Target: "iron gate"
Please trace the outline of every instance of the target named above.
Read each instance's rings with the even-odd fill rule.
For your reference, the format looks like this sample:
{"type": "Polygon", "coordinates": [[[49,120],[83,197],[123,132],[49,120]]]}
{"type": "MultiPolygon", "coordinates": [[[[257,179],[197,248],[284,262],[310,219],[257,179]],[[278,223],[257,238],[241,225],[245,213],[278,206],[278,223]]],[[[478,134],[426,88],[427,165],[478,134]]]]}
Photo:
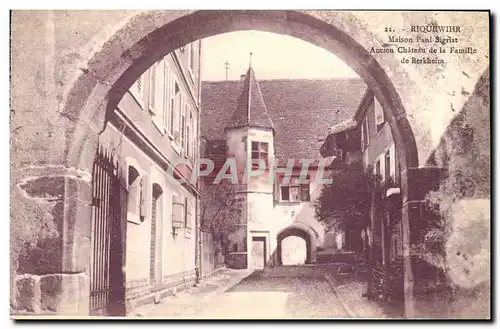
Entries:
{"type": "Polygon", "coordinates": [[[91,261],[90,272],[90,315],[125,315],[125,293],[124,276],[122,269],[124,263],[125,237],[127,205],[127,191],[125,183],[121,175],[119,166],[115,163],[112,154],[100,148],[97,153],[93,165],[92,188],[93,192],[92,207],[91,261]]]}

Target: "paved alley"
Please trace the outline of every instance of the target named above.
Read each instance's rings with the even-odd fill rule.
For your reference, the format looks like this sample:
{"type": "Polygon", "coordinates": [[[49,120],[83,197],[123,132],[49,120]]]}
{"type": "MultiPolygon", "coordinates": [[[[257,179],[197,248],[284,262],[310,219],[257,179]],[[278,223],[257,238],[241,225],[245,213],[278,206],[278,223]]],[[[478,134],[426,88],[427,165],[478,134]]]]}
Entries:
{"type": "MultiPolygon", "coordinates": [[[[319,279],[279,278],[262,278],[256,273],[252,273],[238,283],[219,293],[214,293],[210,295],[193,292],[189,292],[166,298],[161,304],[157,304],[152,308],[141,311],[141,316],[158,318],[235,319],[269,319],[292,318],[345,318],[349,316],[327,282],[319,279]]],[[[217,281],[227,279],[211,279],[217,281]]],[[[212,281],[208,286],[216,284],[212,281]]]]}

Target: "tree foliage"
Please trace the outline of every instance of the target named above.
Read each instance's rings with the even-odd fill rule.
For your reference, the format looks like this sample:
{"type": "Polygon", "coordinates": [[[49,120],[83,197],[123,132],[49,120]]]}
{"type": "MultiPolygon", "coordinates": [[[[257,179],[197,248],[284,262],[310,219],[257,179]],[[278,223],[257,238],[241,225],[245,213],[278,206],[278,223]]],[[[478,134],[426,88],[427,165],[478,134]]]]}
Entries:
{"type": "Polygon", "coordinates": [[[211,233],[214,240],[221,244],[224,254],[228,249],[228,236],[236,229],[241,213],[241,209],[238,204],[236,189],[236,185],[225,182],[220,184],[207,184],[204,188],[204,192],[201,197],[201,227],[211,233]]]}
{"type": "Polygon", "coordinates": [[[365,169],[355,167],[346,168],[346,169],[331,171],[330,176],[333,180],[332,184],[325,185],[317,198],[313,204],[315,208],[316,218],[325,225],[326,229],[345,229],[346,226],[355,226],[361,228],[369,224],[370,219],[371,195],[374,190],[376,179],[371,168],[365,169]]]}

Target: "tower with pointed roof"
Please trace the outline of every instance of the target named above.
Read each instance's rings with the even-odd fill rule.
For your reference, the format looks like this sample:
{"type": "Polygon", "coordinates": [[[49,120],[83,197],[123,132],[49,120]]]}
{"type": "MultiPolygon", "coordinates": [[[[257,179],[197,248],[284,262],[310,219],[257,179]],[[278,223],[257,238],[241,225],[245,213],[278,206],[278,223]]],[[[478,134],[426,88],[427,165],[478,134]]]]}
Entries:
{"type": "Polygon", "coordinates": [[[269,221],[273,219],[269,217],[273,210],[273,182],[270,176],[272,172],[271,167],[274,162],[274,125],[268,113],[254,70],[250,65],[244,78],[236,106],[230,120],[225,129],[228,157],[234,159],[239,173],[238,178],[237,193],[241,211],[240,225],[238,230],[230,237],[231,243],[231,253],[226,257],[230,267],[241,268],[260,268],[266,265],[262,262],[257,263],[251,259],[263,260],[267,257],[251,257],[252,253],[266,253],[274,242],[270,239],[275,239],[269,221]]]}

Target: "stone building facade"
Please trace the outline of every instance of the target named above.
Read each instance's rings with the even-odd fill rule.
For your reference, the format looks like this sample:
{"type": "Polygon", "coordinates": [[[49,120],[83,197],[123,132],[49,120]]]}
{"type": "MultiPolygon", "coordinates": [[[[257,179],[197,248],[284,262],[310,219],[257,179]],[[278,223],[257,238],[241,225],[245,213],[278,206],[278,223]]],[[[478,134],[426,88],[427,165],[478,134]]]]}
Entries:
{"type": "MultiPolygon", "coordinates": [[[[329,134],[321,148],[323,156],[336,155],[338,160],[333,162],[332,166],[358,166],[363,170],[373,171],[373,189],[371,201],[370,220],[364,221],[369,224],[361,231],[351,232],[342,232],[343,237],[347,235],[353,240],[362,240],[363,249],[368,252],[365,255],[372,264],[372,273],[379,285],[373,285],[374,290],[387,281],[384,275],[390,272],[394,274],[391,279],[394,289],[380,289],[372,294],[381,294],[386,295],[387,290],[396,290],[398,295],[402,298],[402,258],[403,252],[402,241],[400,179],[399,161],[390,129],[381,106],[375,98],[371,91],[367,90],[352,118],[331,127],[329,134]]],[[[358,245],[356,241],[349,241],[349,245],[353,246],[358,245]]]]}
{"type": "MultiPolygon", "coordinates": [[[[197,226],[199,191],[197,181],[192,181],[191,176],[199,157],[200,75],[201,41],[196,41],[178,49],[159,60],[143,73],[125,93],[115,109],[109,113],[104,129],[99,135],[99,152],[93,156],[108,167],[112,166],[117,171],[116,177],[122,184],[126,199],[118,200],[111,197],[117,190],[109,190],[113,180],[112,175],[106,175],[106,168],[96,171],[99,161],[94,160],[94,169],[92,175],[92,225],[89,238],[89,252],[91,261],[86,271],[90,277],[89,314],[122,315],[142,304],[157,301],[165,296],[194,283],[197,275],[196,268],[200,269],[198,247],[199,234],[197,226]],[[121,222],[122,228],[120,250],[113,242],[115,223],[99,217],[114,216],[113,209],[118,210],[122,215],[112,219],[121,222]],[[112,260],[121,257],[117,262],[112,260]]],[[[20,298],[16,308],[51,311],[51,303],[41,294],[40,301],[20,298]]],[[[22,292],[26,292],[26,280],[21,279],[18,284],[22,292]]]]}
{"type": "Polygon", "coordinates": [[[230,246],[225,258],[228,266],[238,268],[260,268],[286,263],[308,263],[316,261],[317,248],[325,246],[325,227],[315,219],[314,202],[322,188],[321,179],[328,176],[328,161],[322,161],[319,153],[320,137],[331,120],[339,121],[352,113],[366,88],[361,80],[353,79],[313,80],[257,80],[252,67],[239,81],[204,82],[202,90],[202,134],[207,143],[203,155],[217,163],[213,176],[205,178],[208,184],[213,183],[221,171],[226,173],[228,160],[234,160],[239,172],[236,186],[241,213],[240,226],[230,236],[230,246]],[[248,180],[244,179],[244,173],[250,163],[253,171],[258,170],[260,159],[265,169],[259,174],[248,174],[248,180]]]}
{"type": "Polygon", "coordinates": [[[190,179],[199,153],[200,77],[201,41],[196,41],[178,49],[153,64],[131,87],[122,98],[100,137],[101,144],[114,152],[122,168],[128,191],[125,262],[124,266],[127,310],[136,305],[161,298],[176,288],[194,283],[197,263],[197,225],[198,191],[197,182],[190,179]],[[188,178],[184,184],[177,183],[183,178],[188,178]]]}

